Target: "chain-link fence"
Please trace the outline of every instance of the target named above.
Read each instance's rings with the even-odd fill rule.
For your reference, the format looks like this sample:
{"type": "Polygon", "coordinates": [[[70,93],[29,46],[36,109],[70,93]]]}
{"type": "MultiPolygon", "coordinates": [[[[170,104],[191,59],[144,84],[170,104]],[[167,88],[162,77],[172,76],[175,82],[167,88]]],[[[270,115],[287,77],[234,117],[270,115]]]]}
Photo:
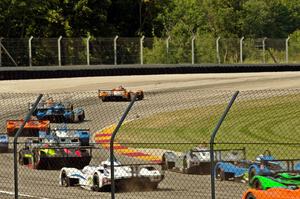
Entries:
{"type": "Polygon", "coordinates": [[[187,39],[178,39],[173,37],[161,38],[129,38],[117,36],[113,38],[65,38],[35,38],[31,37],[27,39],[9,38],[1,38],[0,43],[0,66],[31,66],[72,65],[88,65],[107,64],[111,65],[134,64],[205,64],[209,63],[232,64],[242,63],[251,64],[269,64],[298,63],[300,60],[300,45],[297,39],[285,38],[218,38],[194,36],[187,39]]]}
{"type": "MultiPolygon", "coordinates": [[[[278,194],[282,191],[297,192],[300,165],[298,132],[300,123],[299,116],[300,90],[268,90],[240,92],[224,120],[220,123],[223,114],[235,91],[204,90],[195,88],[190,90],[177,89],[148,92],[137,92],[137,98],[115,138],[114,147],[114,174],[116,193],[115,198],[241,198],[250,186],[254,188],[249,196],[257,194],[268,194],[270,190],[278,194]],[[216,133],[215,139],[211,140],[212,132],[216,133]],[[212,148],[214,153],[209,153],[212,148]]],[[[17,143],[18,194],[20,198],[111,198],[110,143],[115,129],[129,103],[132,94],[121,91],[101,91],[95,92],[46,93],[34,112],[35,117],[26,124],[17,143]]],[[[1,137],[0,169],[1,173],[0,190],[0,198],[14,198],[14,174],[13,137],[38,94],[0,93],[1,113],[0,117],[1,137]],[[10,135],[7,152],[4,138],[6,134],[10,135]]]]}

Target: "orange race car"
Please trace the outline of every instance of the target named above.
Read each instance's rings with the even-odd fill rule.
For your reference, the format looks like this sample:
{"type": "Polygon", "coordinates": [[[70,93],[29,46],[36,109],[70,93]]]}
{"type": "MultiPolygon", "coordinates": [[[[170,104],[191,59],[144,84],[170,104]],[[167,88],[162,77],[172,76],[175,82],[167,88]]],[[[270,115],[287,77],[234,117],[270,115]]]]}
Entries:
{"type": "MultiPolygon", "coordinates": [[[[38,120],[32,119],[28,121],[24,127],[24,129],[20,136],[32,136],[37,137],[39,136],[39,132],[40,130],[47,131],[47,133],[50,129],[50,121],[48,120],[38,120]]],[[[16,132],[17,132],[24,120],[22,119],[20,120],[7,120],[6,123],[7,132],[8,136],[14,136],[16,132]]]]}
{"type": "Polygon", "coordinates": [[[294,189],[296,190],[284,188],[271,188],[266,190],[249,189],[244,193],[242,199],[300,199],[300,189],[294,189]]]}
{"type": "Polygon", "coordinates": [[[98,90],[98,95],[99,99],[102,99],[102,101],[130,101],[134,93],[136,96],[136,100],[142,100],[144,97],[144,92],[141,90],[134,91],[128,90],[121,86],[118,87],[111,90],[98,90]]]}

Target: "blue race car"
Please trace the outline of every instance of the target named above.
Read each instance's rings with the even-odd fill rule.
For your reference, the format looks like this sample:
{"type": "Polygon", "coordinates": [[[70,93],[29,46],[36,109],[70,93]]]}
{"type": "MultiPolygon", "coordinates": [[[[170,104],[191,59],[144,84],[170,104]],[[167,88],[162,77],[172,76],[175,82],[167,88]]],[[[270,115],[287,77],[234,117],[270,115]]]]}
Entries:
{"type": "Polygon", "coordinates": [[[243,160],[232,163],[228,162],[218,162],[215,166],[215,173],[216,179],[223,180],[232,180],[244,182],[250,181],[255,175],[260,175],[271,176],[279,172],[288,171],[296,171],[294,170],[300,171],[300,164],[290,164],[291,160],[277,160],[271,155],[270,151],[266,150],[264,155],[258,155],[255,161],[243,160]],[[293,167],[290,166],[293,165],[293,167]]]}
{"type": "Polygon", "coordinates": [[[248,167],[255,162],[247,160],[241,160],[233,163],[231,162],[227,162],[221,161],[223,162],[218,162],[215,166],[215,173],[216,179],[223,181],[224,180],[231,180],[229,179],[236,181],[248,181],[248,167]]]}
{"type": "Polygon", "coordinates": [[[82,122],[85,118],[85,111],[81,108],[79,108],[73,109],[73,105],[69,103],[54,102],[52,103],[43,102],[39,103],[36,109],[33,114],[35,116],[40,120],[48,120],[51,122],[59,123],[66,122],[70,123],[77,122],[82,122]]]}
{"type": "Polygon", "coordinates": [[[0,134],[0,152],[8,152],[8,150],[9,140],[8,135],[4,134],[0,134]]]}

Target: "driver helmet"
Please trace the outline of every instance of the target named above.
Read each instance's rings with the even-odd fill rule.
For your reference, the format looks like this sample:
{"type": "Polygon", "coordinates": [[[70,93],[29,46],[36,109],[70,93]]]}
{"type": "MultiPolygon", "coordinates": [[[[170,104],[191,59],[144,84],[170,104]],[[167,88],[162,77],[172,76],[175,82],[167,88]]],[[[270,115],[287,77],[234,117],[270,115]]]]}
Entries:
{"type": "Polygon", "coordinates": [[[263,159],[264,155],[262,154],[261,154],[257,156],[256,159],[257,161],[261,161],[263,159]]]}

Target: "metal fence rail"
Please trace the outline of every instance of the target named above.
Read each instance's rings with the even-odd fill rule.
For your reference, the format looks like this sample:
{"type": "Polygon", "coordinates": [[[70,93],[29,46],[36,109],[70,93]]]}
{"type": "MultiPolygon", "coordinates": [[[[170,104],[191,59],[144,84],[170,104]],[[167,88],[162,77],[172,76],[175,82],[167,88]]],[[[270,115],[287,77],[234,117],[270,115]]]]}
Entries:
{"type": "Polygon", "coordinates": [[[275,177],[284,172],[300,173],[299,140],[300,90],[275,90],[241,91],[223,121],[222,125],[217,125],[232,96],[235,91],[204,90],[197,87],[190,90],[175,89],[144,93],[144,98],[137,98],[116,136],[112,135],[130,100],[117,102],[107,99],[101,100],[95,92],[46,93],[32,114],[41,119],[51,120],[50,126],[44,126],[33,118],[26,124],[22,136],[16,142],[17,155],[13,156],[13,134],[20,126],[30,107],[27,103],[33,103],[38,95],[33,93],[0,93],[1,114],[0,119],[1,136],[0,171],[0,198],[14,198],[14,193],[18,192],[19,198],[33,197],[38,198],[111,198],[111,165],[110,160],[115,160],[114,171],[115,198],[217,198],[240,199],[250,187],[259,188],[250,178],[256,175],[264,177],[275,177]],[[79,134],[71,134],[76,130],[90,133],[90,141],[86,142],[79,134]],[[17,158],[18,186],[14,187],[14,158],[17,158]],[[54,110],[54,104],[67,112],[60,115],[57,109],[52,116],[44,116],[54,110]],[[10,135],[7,149],[2,135],[10,135]],[[214,140],[210,142],[211,135],[214,129],[218,130],[214,140]],[[82,121],[78,117],[80,110],[84,110],[84,117],[82,121]],[[236,176],[232,170],[227,171],[229,167],[240,171],[236,176]],[[111,137],[114,137],[113,150],[110,150],[111,137]],[[212,146],[213,153],[209,152],[212,146]]]}
{"type": "Polygon", "coordinates": [[[25,66],[78,65],[96,65],[107,64],[111,65],[134,64],[205,64],[209,63],[228,64],[246,63],[253,64],[262,64],[299,63],[300,59],[300,46],[299,42],[290,38],[220,38],[202,38],[194,36],[183,41],[173,37],[161,38],[145,38],[147,37],[136,38],[116,37],[112,38],[95,38],[91,37],[87,38],[37,38],[31,37],[27,39],[11,38],[1,38],[0,44],[0,66],[25,66]]]}

